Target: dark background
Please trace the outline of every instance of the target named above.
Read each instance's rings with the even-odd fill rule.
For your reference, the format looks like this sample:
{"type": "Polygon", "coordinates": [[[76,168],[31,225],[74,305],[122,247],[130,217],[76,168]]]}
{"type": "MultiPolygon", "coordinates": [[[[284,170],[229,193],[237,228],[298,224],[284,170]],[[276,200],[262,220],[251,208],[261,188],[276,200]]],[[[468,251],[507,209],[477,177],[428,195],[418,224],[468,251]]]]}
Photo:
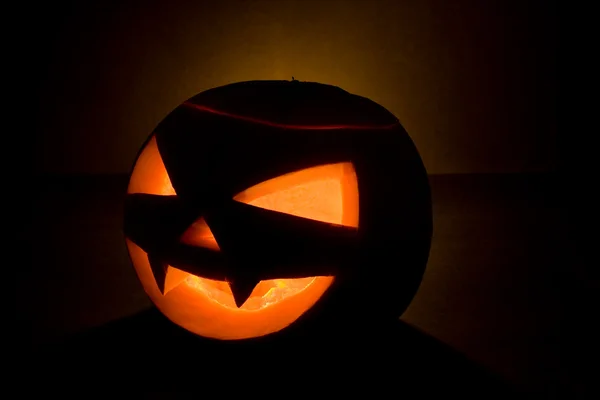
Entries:
{"type": "Polygon", "coordinates": [[[33,267],[17,273],[17,311],[28,327],[33,345],[46,343],[146,309],[150,304],[130,265],[121,231],[121,207],[128,173],[139,147],[155,126],[182,101],[203,90],[238,81],[261,79],[295,79],[333,84],[376,101],[398,117],[415,142],[430,175],[434,208],[434,235],[430,260],[421,288],[401,319],[440,340],[512,383],[536,391],[555,392],[568,380],[559,346],[564,304],[559,286],[562,275],[565,235],[558,197],[559,160],[556,123],[556,12],[552,1],[421,0],[417,1],[300,1],[138,1],[58,2],[42,6],[25,20],[30,90],[29,106],[34,113],[33,169],[37,192],[33,199],[31,227],[41,242],[31,254],[33,267]]]}
{"type": "Polygon", "coordinates": [[[74,2],[69,6],[56,2],[41,11],[35,43],[44,42],[35,78],[41,79],[43,135],[37,143],[39,170],[51,173],[127,173],[140,144],[160,121],[182,101],[204,90],[232,82],[259,79],[295,79],[328,83],[376,101],[396,115],[414,139],[430,174],[533,172],[553,171],[557,162],[555,111],[555,12],[551,2],[458,0],[372,1],[147,1],[96,1],[74,2]]]}

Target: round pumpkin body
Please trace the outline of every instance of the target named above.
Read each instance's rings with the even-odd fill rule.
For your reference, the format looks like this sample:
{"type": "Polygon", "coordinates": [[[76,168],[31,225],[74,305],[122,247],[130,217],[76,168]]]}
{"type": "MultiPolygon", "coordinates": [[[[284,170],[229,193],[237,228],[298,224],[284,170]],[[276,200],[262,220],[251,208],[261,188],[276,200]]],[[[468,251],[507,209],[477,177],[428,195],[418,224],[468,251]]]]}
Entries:
{"type": "Polygon", "coordinates": [[[143,287],[157,308],[176,324],[200,336],[221,340],[250,339],[300,327],[318,326],[318,321],[396,318],[407,308],[420,283],[429,253],[432,232],[431,199],[426,173],[416,148],[396,118],[377,103],[330,85],[293,81],[253,81],[228,85],[203,92],[180,105],[158,125],[138,154],[130,178],[126,200],[124,229],[129,253],[143,287]]]}

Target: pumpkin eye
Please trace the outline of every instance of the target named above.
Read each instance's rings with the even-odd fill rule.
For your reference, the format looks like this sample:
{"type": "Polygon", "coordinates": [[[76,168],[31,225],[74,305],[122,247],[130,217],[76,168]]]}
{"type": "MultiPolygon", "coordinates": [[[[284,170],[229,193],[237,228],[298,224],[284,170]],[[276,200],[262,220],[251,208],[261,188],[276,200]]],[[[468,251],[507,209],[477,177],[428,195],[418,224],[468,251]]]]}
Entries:
{"type": "Polygon", "coordinates": [[[355,171],[352,163],[346,162],[318,166],[283,175],[256,185],[234,196],[234,200],[247,204],[266,209],[318,221],[354,227],[358,227],[358,187],[355,171]]]}
{"type": "MultiPolygon", "coordinates": [[[[257,207],[322,222],[353,227],[358,227],[358,187],[355,171],[351,163],[345,162],[314,167],[290,173],[265,181],[246,190],[234,196],[234,200],[257,207]]],[[[196,221],[182,234],[180,241],[185,244],[220,251],[219,245],[205,220],[202,216],[196,221]]]]}
{"type": "Polygon", "coordinates": [[[156,137],[153,135],[139,156],[137,160],[129,182],[127,193],[131,194],[136,193],[170,196],[176,195],[163,161],[158,150],[156,137]]]}

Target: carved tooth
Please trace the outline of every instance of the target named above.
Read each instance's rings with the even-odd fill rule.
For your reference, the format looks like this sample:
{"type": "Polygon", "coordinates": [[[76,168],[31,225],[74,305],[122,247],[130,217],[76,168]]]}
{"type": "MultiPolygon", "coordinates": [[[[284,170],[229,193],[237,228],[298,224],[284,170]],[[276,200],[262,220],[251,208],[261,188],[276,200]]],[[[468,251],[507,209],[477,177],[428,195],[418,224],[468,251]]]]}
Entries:
{"type": "Polygon", "coordinates": [[[168,265],[157,258],[149,255],[148,257],[151,269],[160,292],[165,295],[184,281],[190,274],[186,272],[168,265]]]}

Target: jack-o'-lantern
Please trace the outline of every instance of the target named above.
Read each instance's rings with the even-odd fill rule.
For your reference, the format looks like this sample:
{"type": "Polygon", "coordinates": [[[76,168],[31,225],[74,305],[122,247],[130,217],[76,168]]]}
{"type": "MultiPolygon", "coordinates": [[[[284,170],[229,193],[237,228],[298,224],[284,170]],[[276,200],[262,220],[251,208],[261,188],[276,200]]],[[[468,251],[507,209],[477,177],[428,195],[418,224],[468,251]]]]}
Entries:
{"type": "Polygon", "coordinates": [[[200,336],[217,339],[248,339],[268,335],[313,320],[343,315],[353,318],[370,315],[397,317],[402,313],[416,292],[428,257],[432,229],[430,196],[426,173],[415,147],[395,117],[378,104],[333,86],[297,81],[254,81],[228,85],[203,92],[180,105],[159,124],[140,151],[131,174],[125,205],[125,236],[131,259],[144,289],[161,312],[178,325],[200,336]]]}

